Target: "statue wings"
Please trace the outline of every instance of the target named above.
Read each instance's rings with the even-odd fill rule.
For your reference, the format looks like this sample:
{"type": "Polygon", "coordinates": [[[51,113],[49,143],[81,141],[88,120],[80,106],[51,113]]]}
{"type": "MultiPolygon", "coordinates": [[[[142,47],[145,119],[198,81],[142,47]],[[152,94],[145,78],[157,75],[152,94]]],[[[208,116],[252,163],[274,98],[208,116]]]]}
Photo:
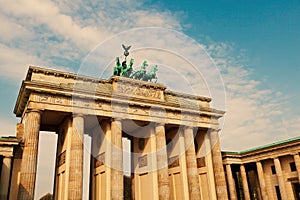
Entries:
{"type": "Polygon", "coordinates": [[[128,51],[131,47],[132,46],[128,46],[126,47],[123,43],[122,46],[125,51],[128,51]]]}

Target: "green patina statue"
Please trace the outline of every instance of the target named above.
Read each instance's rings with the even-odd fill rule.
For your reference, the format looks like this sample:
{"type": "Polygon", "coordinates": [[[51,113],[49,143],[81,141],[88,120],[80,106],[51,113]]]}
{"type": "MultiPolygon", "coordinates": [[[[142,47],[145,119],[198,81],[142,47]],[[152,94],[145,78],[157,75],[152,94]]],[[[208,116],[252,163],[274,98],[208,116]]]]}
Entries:
{"type": "Polygon", "coordinates": [[[134,79],[146,81],[154,82],[156,83],[158,79],[156,75],[156,73],[158,70],[158,66],[156,65],[152,67],[151,67],[150,71],[148,71],[147,73],[146,68],[148,65],[147,61],[144,61],[140,69],[140,70],[135,71],[133,70],[133,66],[134,60],[130,58],[130,62],[128,66],[127,67],[126,59],[129,54],[129,50],[131,46],[126,47],[126,46],[122,44],[124,51],[125,60],[124,60],[121,65],[119,58],[117,56],[116,60],[116,64],[113,71],[113,75],[117,76],[121,76],[134,79]]]}

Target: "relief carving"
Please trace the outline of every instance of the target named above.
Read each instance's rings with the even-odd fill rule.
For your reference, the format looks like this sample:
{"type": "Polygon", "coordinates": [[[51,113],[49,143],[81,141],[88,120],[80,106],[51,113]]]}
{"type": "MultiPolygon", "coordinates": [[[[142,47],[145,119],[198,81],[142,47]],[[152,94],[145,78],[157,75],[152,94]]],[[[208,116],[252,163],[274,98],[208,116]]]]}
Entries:
{"type": "Polygon", "coordinates": [[[72,99],[72,104],[73,106],[82,107],[88,107],[88,108],[92,107],[93,104],[90,103],[92,102],[84,99],[72,99]]]}
{"type": "Polygon", "coordinates": [[[49,101],[50,97],[50,95],[44,94],[45,95],[41,95],[39,100],[42,102],[46,102],[49,101]]]}
{"type": "Polygon", "coordinates": [[[144,113],[145,114],[149,115],[150,113],[149,109],[145,108],[142,109],[142,110],[144,113]]]}
{"type": "Polygon", "coordinates": [[[63,102],[63,101],[62,97],[56,97],[55,102],[55,103],[60,104],[64,103],[63,102]]]}
{"type": "Polygon", "coordinates": [[[115,87],[116,93],[121,93],[130,96],[136,96],[149,97],[157,99],[161,99],[161,91],[153,89],[148,88],[144,88],[127,85],[117,84],[116,89],[115,87]]]}

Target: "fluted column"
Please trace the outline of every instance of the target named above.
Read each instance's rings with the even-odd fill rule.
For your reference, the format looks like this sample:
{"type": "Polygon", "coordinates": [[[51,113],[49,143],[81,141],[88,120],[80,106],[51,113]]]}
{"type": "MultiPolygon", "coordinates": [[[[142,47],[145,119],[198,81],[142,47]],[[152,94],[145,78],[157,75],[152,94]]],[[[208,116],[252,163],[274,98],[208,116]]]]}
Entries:
{"type": "Polygon", "coordinates": [[[216,130],[211,130],[210,135],[211,149],[212,153],[212,157],[214,173],[215,182],[217,197],[218,200],[227,200],[228,198],[226,182],[224,170],[222,161],[222,157],[221,153],[220,144],[218,133],[218,131],[216,130]]]}
{"type": "Polygon", "coordinates": [[[298,175],[299,182],[300,180],[300,160],[299,153],[298,152],[294,154],[294,160],[296,167],[298,175]]]}
{"type": "Polygon", "coordinates": [[[34,199],[34,195],[36,176],[37,163],[38,149],[39,135],[41,116],[41,110],[28,110],[25,117],[25,127],[24,146],[21,165],[20,174],[20,179],[18,195],[18,199],[26,200],[30,200],[34,199]]]}
{"type": "Polygon", "coordinates": [[[251,200],[249,190],[248,184],[246,171],[244,166],[242,163],[240,166],[240,170],[241,174],[242,182],[243,187],[244,195],[245,200],[251,200]]]}
{"type": "Polygon", "coordinates": [[[11,162],[12,158],[11,156],[9,157],[4,157],[3,160],[1,173],[0,186],[0,199],[7,200],[8,198],[9,190],[8,192],[9,187],[11,170],[11,162]]]}
{"type": "Polygon", "coordinates": [[[170,196],[170,190],[168,172],[168,161],[166,143],[165,132],[165,128],[163,124],[157,124],[155,128],[156,138],[157,157],[158,181],[158,187],[159,199],[162,200],[169,200],[170,196]]]}
{"type": "Polygon", "coordinates": [[[274,162],[276,173],[278,179],[279,187],[282,199],[283,200],[287,200],[287,196],[285,187],[285,183],[284,178],[282,172],[282,170],[279,158],[274,158],[274,162]]]}
{"type": "Polygon", "coordinates": [[[229,187],[230,199],[233,200],[237,200],[237,196],[235,183],[232,173],[231,165],[230,164],[226,164],[226,168],[228,183],[229,187]]]}
{"type": "Polygon", "coordinates": [[[189,194],[191,200],[195,200],[200,199],[200,190],[199,177],[197,167],[196,157],[195,150],[194,140],[193,129],[190,127],[185,127],[184,132],[184,137],[186,153],[187,176],[188,180],[189,194]]]}
{"type": "Polygon", "coordinates": [[[264,200],[268,200],[268,195],[267,193],[265,181],[263,169],[262,165],[260,161],[257,161],[256,164],[258,176],[260,187],[262,195],[262,199],[264,200]]]}
{"type": "Polygon", "coordinates": [[[122,126],[121,119],[113,119],[111,123],[111,196],[113,200],[119,200],[123,199],[124,194],[123,193],[123,161],[122,140],[122,126]]]}
{"type": "Polygon", "coordinates": [[[71,140],[70,155],[70,161],[68,191],[68,199],[76,200],[80,200],[82,199],[83,189],[83,150],[84,128],[84,119],[82,115],[74,115],[73,117],[72,130],[71,140]]]}

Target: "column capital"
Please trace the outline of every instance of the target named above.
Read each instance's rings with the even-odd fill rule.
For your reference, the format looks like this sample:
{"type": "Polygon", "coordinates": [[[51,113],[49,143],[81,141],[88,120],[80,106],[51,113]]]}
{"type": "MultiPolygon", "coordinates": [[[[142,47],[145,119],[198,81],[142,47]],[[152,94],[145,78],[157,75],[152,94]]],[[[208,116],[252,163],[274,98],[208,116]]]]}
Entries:
{"type": "Polygon", "coordinates": [[[75,117],[80,117],[85,118],[86,114],[85,116],[83,113],[73,113],[72,115],[73,119],[75,117]]]}
{"type": "Polygon", "coordinates": [[[32,108],[27,108],[25,112],[26,113],[36,112],[40,114],[42,114],[44,110],[40,109],[32,108]]]}
{"type": "Polygon", "coordinates": [[[122,118],[118,117],[114,117],[110,118],[110,121],[113,122],[113,121],[117,121],[121,122],[122,120],[122,118]]]}
{"type": "Polygon", "coordinates": [[[209,129],[208,127],[208,132],[218,132],[222,130],[219,128],[210,127],[209,129]]]}
{"type": "Polygon", "coordinates": [[[3,159],[8,158],[8,159],[12,159],[13,157],[13,155],[9,155],[5,154],[1,156],[3,156],[3,159]]]}
{"type": "Polygon", "coordinates": [[[165,123],[159,122],[154,122],[155,124],[155,126],[165,126],[165,123]]]}
{"type": "Polygon", "coordinates": [[[183,128],[183,130],[190,129],[194,130],[195,127],[194,126],[184,125],[183,128]]]}
{"type": "Polygon", "coordinates": [[[22,156],[22,160],[20,172],[20,181],[18,195],[18,199],[34,199],[34,194],[36,178],[37,163],[38,151],[39,135],[41,119],[41,110],[37,109],[26,109],[25,127],[24,134],[25,135],[24,142],[24,146],[22,156]]]}
{"type": "Polygon", "coordinates": [[[273,160],[277,160],[278,159],[279,161],[279,156],[273,156],[272,158],[273,160]]]}

